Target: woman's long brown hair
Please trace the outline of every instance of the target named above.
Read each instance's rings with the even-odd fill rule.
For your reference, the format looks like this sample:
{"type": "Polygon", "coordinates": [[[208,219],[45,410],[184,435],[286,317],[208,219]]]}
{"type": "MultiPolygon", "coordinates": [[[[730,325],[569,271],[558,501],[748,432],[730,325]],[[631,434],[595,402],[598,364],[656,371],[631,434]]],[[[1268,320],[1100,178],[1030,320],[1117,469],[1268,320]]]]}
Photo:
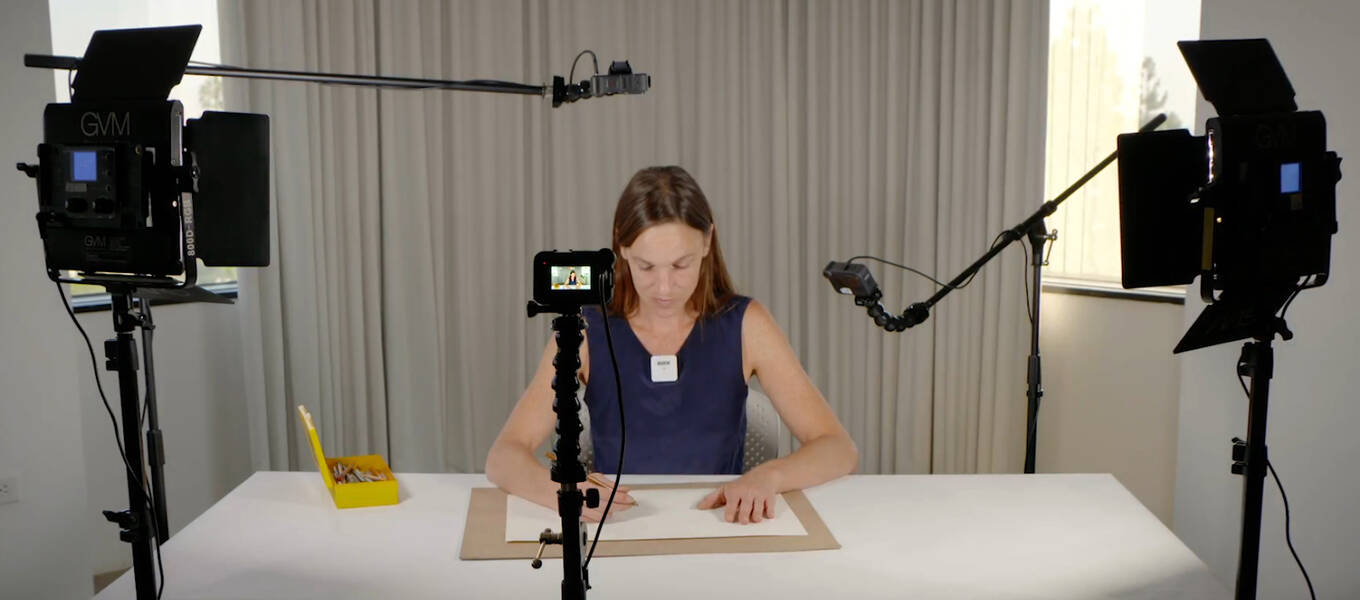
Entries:
{"type": "Polygon", "coordinates": [[[707,234],[711,232],[711,248],[701,262],[698,285],[687,302],[687,307],[696,312],[701,320],[718,312],[729,303],[736,294],[722,256],[711,210],[703,192],[688,172],[677,165],[643,168],[631,178],[620,197],[614,217],[612,248],[619,262],[616,267],[614,294],[609,306],[610,313],[627,317],[639,308],[639,297],[634,287],[629,266],[620,253],[621,248],[632,245],[641,232],[650,227],[667,223],[680,222],[707,234]]]}

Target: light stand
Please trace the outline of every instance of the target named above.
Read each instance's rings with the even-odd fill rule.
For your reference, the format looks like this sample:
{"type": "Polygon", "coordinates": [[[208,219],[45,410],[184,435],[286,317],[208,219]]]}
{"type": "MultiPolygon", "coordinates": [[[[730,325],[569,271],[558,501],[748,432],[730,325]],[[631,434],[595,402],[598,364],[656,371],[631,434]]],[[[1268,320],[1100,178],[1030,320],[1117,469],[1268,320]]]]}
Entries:
{"type": "Polygon", "coordinates": [[[1247,441],[1234,438],[1232,472],[1246,476],[1244,487],[1240,552],[1236,583],[1236,598],[1243,599],[1255,598],[1256,594],[1260,541],[1260,534],[1264,480],[1267,472],[1267,449],[1265,444],[1270,380],[1273,374],[1273,360],[1272,335],[1244,344],[1238,365],[1239,373],[1251,379],[1249,398],[1247,441]]]}
{"type": "Polygon", "coordinates": [[[1233,339],[1252,338],[1244,344],[1236,366],[1236,376],[1250,378],[1250,387],[1243,386],[1249,398],[1246,441],[1233,437],[1231,473],[1247,477],[1244,481],[1238,569],[1236,581],[1235,599],[1250,600],[1256,598],[1264,482],[1270,468],[1266,441],[1270,382],[1273,377],[1274,358],[1272,343],[1277,335],[1286,342],[1294,337],[1283,317],[1276,315],[1295,293],[1310,286],[1287,287],[1284,283],[1254,287],[1248,293],[1237,290],[1226,291],[1199,316],[1175,350],[1181,352],[1220,343],[1225,336],[1233,339]]]}
{"type": "MultiPolygon", "coordinates": [[[[1327,147],[1326,120],[1320,110],[1299,111],[1293,88],[1267,39],[1183,41],[1177,43],[1202,95],[1219,114],[1206,120],[1202,137],[1183,129],[1149,134],[1119,136],[1118,146],[1127,159],[1120,166],[1120,191],[1122,280],[1125,288],[1190,284],[1198,277],[1205,307],[1173,350],[1177,353],[1247,339],[1237,364],[1238,377],[1251,377],[1250,389],[1242,382],[1249,400],[1247,441],[1233,437],[1231,473],[1245,475],[1236,598],[1249,599],[1256,597],[1264,479],[1271,469],[1266,444],[1269,386],[1273,373],[1273,340],[1293,338],[1283,317],[1299,292],[1326,284],[1331,270],[1331,243],[1339,228],[1336,198],[1341,158],[1327,147]]],[[[1285,529],[1287,543],[1312,594],[1312,583],[1285,529]]]]}
{"type": "Polygon", "coordinates": [[[176,289],[158,288],[137,288],[134,283],[103,283],[109,293],[116,337],[105,341],[106,369],[119,373],[122,448],[129,494],[129,509],[124,511],[102,511],[106,519],[120,525],[120,539],[132,545],[135,588],[138,600],[151,600],[157,597],[157,581],[152,565],[151,544],[164,545],[169,536],[164,470],[165,454],[158,416],[152,342],[155,327],[151,312],[152,299],[231,304],[232,300],[198,287],[176,289]],[[139,368],[136,342],[132,334],[134,328],[141,328],[145,369],[145,403],[139,407],[136,372],[139,368]],[[145,448],[141,444],[142,423],[146,423],[145,448]]]}
{"type": "Polygon", "coordinates": [[[1271,314],[1257,320],[1258,325],[1254,340],[1244,343],[1237,365],[1238,377],[1250,377],[1249,401],[1247,425],[1247,440],[1233,438],[1231,472],[1244,476],[1242,522],[1235,596],[1240,600],[1252,599],[1256,597],[1260,542],[1260,534],[1264,483],[1269,463],[1266,441],[1270,381],[1273,376],[1273,354],[1272,341],[1277,333],[1286,341],[1293,337],[1284,320],[1271,314]]]}
{"type": "MultiPolygon", "coordinates": [[[[133,567],[137,600],[153,600],[156,596],[156,582],[152,561],[152,531],[147,491],[138,472],[142,471],[143,459],[141,446],[138,385],[136,373],[138,369],[136,343],[131,332],[137,325],[138,318],[131,311],[134,288],[109,285],[108,289],[111,297],[115,338],[105,341],[106,369],[118,372],[122,421],[122,433],[129,503],[129,510],[117,512],[107,510],[103,512],[106,519],[120,525],[120,539],[132,545],[133,567]]],[[[165,529],[164,521],[158,521],[156,529],[161,531],[165,529]]]]}

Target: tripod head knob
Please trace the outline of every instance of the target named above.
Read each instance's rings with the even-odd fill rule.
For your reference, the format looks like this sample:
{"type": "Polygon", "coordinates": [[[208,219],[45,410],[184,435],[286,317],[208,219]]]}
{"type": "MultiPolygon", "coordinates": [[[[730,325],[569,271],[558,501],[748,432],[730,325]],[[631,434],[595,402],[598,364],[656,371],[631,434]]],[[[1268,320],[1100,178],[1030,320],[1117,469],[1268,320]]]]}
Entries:
{"type": "Polygon", "coordinates": [[[542,564],[541,556],[547,544],[562,544],[561,535],[553,533],[551,529],[545,529],[540,535],[540,544],[537,552],[534,558],[531,562],[531,568],[536,569],[541,568],[542,564]]]}

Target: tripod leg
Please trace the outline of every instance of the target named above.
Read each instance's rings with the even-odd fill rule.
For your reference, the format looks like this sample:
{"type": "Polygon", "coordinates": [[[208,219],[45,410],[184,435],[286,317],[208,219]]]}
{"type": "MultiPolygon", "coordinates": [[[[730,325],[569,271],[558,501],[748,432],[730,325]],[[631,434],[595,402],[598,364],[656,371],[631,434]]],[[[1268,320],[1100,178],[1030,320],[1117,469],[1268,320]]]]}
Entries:
{"type": "Polygon", "coordinates": [[[1241,363],[1247,375],[1251,377],[1247,438],[1245,444],[1245,475],[1240,552],[1236,586],[1236,596],[1239,600],[1255,598],[1257,588],[1263,491],[1267,468],[1266,431],[1270,380],[1273,374],[1273,351],[1271,347],[1271,339],[1245,343],[1241,363]]]}
{"type": "Polygon", "coordinates": [[[156,594],[156,583],[153,565],[147,498],[142,472],[143,458],[141,445],[136,343],[131,332],[134,326],[130,313],[131,292],[110,289],[116,338],[105,343],[108,370],[118,371],[119,380],[124,448],[128,466],[135,470],[126,473],[130,509],[120,518],[108,517],[121,525],[120,539],[131,544],[137,600],[153,600],[156,594]]]}

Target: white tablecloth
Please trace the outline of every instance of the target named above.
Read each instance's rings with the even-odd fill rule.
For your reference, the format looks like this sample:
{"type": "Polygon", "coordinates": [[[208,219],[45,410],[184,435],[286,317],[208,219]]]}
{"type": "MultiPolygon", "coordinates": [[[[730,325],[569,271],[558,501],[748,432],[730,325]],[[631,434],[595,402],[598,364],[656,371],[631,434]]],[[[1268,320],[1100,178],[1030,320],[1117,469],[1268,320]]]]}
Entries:
{"type": "MultiPolygon", "coordinates": [[[[734,598],[770,600],[796,598],[1156,598],[1215,599],[1230,595],[1192,552],[1110,475],[977,475],[850,476],[805,491],[843,549],[814,552],[597,558],[590,566],[591,598],[734,598]]],[[[490,485],[482,474],[399,474],[402,502],[395,506],[338,510],[315,472],[257,472],[168,541],[164,548],[165,599],[342,599],[557,598],[562,564],[553,559],[534,571],[526,561],[463,561],[458,558],[470,488],[490,485]]],[[[133,575],[130,571],[95,598],[133,598],[133,575]]],[[[635,483],[711,480],[715,477],[625,477],[635,483]]]]}

